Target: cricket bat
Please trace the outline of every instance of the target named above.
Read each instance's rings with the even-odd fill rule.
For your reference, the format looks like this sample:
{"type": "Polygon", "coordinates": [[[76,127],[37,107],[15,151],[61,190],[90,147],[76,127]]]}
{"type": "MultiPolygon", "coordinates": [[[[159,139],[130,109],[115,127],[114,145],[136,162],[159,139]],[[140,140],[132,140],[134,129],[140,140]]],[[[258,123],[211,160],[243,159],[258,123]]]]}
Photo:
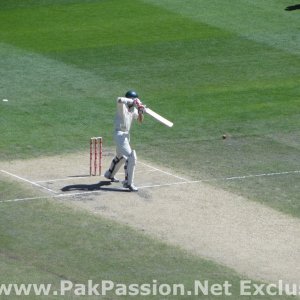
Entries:
{"type": "Polygon", "coordinates": [[[172,127],[173,125],[173,123],[160,115],[155,112],[149,108],[146,107],[145,110],[145,112],[154,118],[161,123],[169,127],[172,127]]]}

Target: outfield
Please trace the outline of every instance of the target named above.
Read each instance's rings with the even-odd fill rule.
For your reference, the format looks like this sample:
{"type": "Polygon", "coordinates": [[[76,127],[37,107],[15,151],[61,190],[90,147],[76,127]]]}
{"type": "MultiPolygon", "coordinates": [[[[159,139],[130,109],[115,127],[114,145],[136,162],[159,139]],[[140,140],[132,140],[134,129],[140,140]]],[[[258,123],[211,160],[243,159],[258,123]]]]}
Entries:
{"type": "MultiPolygon", "coordinates": [[[[300,66],[299,11],[288,12],[283,9],[291,3],[262,1],[232,0],[229,5],[220,1],[188,0],[113,0],[109,1],[91,0],[30,0],[26,1],[8,0],[0,4],[0,54],[1,68],[0,103],[1,109],[0,170],[11,171],[9,165],[16,168],[18,175],[35,182],[39,179],[27,165],[26,161],[51,161],[51,157],[81,156],[87,154],[89,137],[103,135],[105,149],[109,154],[113,151],[112,128],[116,97],[133,88],[138,91],[143,101],[151,108],[174,122],[172,130],[146,116],[143,126],[134,126],[132,134],[132,142],[140,160],[184,179],[191,185],[182,187],[182,192],[173,186],[161,186],[158,195],[155,189],[135,197],[144,198],[143,211],[147,209],[147,196],[153,205],[160,208],[164,193],[170,194],[170,206],[180,203],[183,215],[189,216],[189,207],[182,204],[198,201],[199,219],[214,220],[213,210],[210,216],[201,191],[203,182],[219,194],[224,192],[224,202],[212,202],[222,218],[227,200],[229,208],[232,199],[241,199],[249,209],[247,218],[255,220],[263,210],[294,224],[287,232],[299,233],[300,202],[299,193],[300,163],[300,123],[299,72],[300,66]],[[27,167],[27,174],[15,165],[16,161],[27,167]],[[251,207],[263,207],[256,214],[251,207]],[[199,197],[189,202],[196,194],[199,187],[199,197]]],[[[183,282],[189,285],[192,280],[200,277],[219,282],[226,280],[236,283],[250,274],[230,265],[225,258],[207,260],[200,250],[190,251],[147,227],[141,234],[129,220],[113,220],[105,213],[93,216],[70,203],[64,205],[35,186],[1,172],[1,241],[1,282],[57,282],[61,277],[77,282],[106,278],[127,282],[149,282],[154,278],[164,282],[183,282]],[[2,201],[27,198],[37,198],[29,201],[7,202],[2,201]]],[[[294,248],[284,250],[298,254],[300,249],[299,234],[294,241],[294,248]]],[[[52,179],[47,170],[42,164],[38,170],[41,178],[52,179]]],[[[156,180],[146,176],[140,184],[157,185],[156,180]]],[[[255,222],[240,224],[244,229],[249,225],[249,233],[256,231],[255,222]]],[[[59,158],[54,166],[57,170],[56,175],[73,175],[60,170],[59,158]]],[[[91,196],[92,204],[102,202],[101,194],[91,196]]],[[[130,196],[118,194],[116,201],[121,204],[130,196]]],[[[265,274],[258,274],[253,280],[270,280],[265,274]]],[[[170,217],[170,224],[176,220],[171,211],[163,217],[170,217]]],[[[284,240],[277,240],[280,250],[284,249],[284,240]]],[[[281,232],[279,221],[272,230],[281,232]]],[[[77,161],[83,173],[88,170],[77,161]]],[[[176,182],[175,178],[162,183],[168,184],[176,182]]],[[[123,213],[112,207],[120,218],[123,213]]],[[[236,290],[232,298],[239,299],[236,290]]],[[[133,213],[132,220],[138,221],[133,213]]],[[[85,203],[90,199],[80,199],[85,203]]]]}

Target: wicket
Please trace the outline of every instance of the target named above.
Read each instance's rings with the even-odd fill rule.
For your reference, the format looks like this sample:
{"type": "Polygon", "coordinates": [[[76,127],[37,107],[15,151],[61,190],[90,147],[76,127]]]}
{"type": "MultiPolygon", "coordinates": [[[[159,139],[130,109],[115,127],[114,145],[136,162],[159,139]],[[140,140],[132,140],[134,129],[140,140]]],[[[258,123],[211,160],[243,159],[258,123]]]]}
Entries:
{"type": "Polygon", "coordinates": [[[102,163],[102,137],[92,137],[90,140],[90,176],[94,176],[101,175],[102,163]]]}

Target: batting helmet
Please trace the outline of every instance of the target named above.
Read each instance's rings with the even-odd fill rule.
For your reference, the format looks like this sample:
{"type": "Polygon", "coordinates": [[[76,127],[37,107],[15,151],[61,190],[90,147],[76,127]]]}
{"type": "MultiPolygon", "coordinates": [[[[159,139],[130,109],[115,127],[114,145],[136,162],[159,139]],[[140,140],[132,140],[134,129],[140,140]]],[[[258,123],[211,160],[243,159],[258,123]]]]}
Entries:
{"type": "Polygon", "coordinates": [[[138,98],[138,95],[135,91],[131,90],[129,91],[125,94],[126,99],[127,98],[138,98]]]}

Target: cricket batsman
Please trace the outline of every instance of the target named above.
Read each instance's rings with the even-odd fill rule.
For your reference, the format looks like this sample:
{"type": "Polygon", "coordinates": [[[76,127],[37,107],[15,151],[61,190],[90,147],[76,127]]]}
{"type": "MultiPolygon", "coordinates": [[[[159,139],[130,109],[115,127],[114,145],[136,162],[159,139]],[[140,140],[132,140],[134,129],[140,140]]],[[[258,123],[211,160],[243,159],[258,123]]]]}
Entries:
{"type": "Polygon", "coordinates": [[[125,179],[123,182],[123,187],[135,192],[139,190],[134,184],[134,176],[135,168],[137,160],[136,151],[131,149],[130,142],[130,130],[133,120],[136,120],[140,123],[142,123],[144,118],[144,113],[145,107],[142,103],[138,97],[138,95],[135,91],[131,90],[125,94],[125,97],[117,97],[117,110],[115,118],[115,123],[114,138],[116,145],[116,155],[113,159],[111,163],[110,168],[105,172],[104,177],[111,180],[113,182],[120,182],[115,176],[119,169],[124,163],[125,175],[125,179]]]}

